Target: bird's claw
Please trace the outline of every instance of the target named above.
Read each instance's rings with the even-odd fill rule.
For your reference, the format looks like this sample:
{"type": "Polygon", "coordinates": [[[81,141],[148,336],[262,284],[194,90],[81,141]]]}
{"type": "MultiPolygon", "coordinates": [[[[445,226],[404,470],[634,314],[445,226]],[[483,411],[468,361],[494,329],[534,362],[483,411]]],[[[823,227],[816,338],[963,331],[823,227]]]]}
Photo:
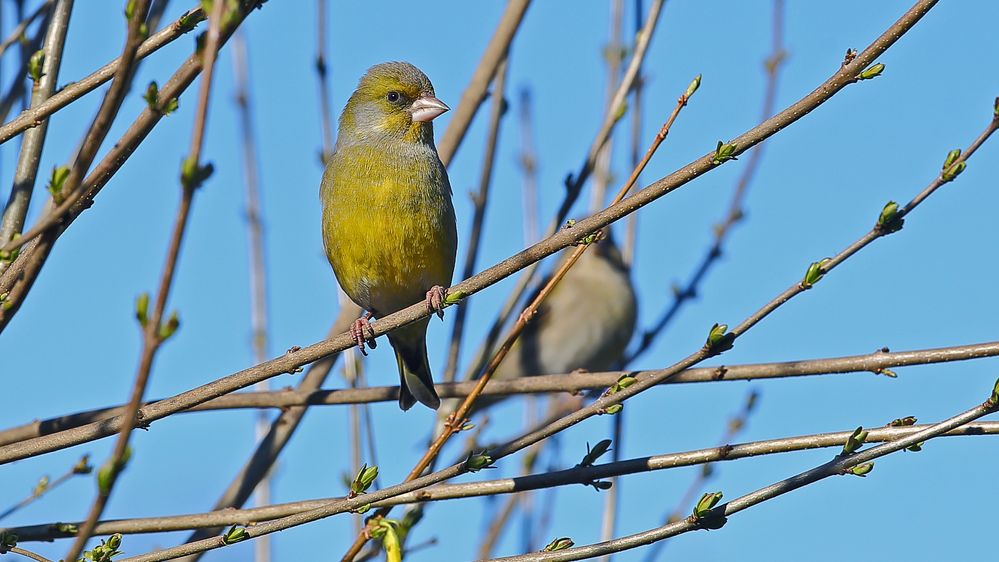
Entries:
{"type": "Polygon", "coordinates": [[[442,321],[444,317],[444,308],[446,296],[446,289],[438,285],[436,285],[426,292],[426,303],[428,311],[435,313],[442,321]]]}
{"type": "Polygon", "coordinates": [[[374,332],[367,319],[371,317],[370,313],[356,320],[352,325],[350,331],[357,346],[361,353],[366,356],[365,343],[367,342],[371,349],[375,349],[377,345],[374,332]]]}

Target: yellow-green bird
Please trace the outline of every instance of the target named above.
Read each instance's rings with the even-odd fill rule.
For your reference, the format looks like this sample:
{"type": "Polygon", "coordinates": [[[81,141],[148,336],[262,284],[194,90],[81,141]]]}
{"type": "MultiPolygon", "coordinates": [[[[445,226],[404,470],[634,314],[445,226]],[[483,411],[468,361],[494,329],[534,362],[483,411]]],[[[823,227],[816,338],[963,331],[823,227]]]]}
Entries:
{"type": "MultiPolygon", "coordinates": [[[[375,346],[367,318],[393,313],[425,298],[428,307],[443,317],[444,288],[451,283],[457,246],[456,224],[449,178],[434,146],[432,120],[450,109],[435,96],[434,88],[424,73],[407,62],[388,62],[372,66],[361,79],[341,115],[335,149],[327,165],[321,185],[323,239],[328,258],[341,287],[350,298],[369,313],[355,322],[351,331],[362,352],[366,338],[375,346]]],[[[400,375],[399,407],[406,411],[417,401],[436,410],[441,402],[435,390],[427,356],[426,337],[429,317],[388,333],[388,340],[394,349],[400,375]]]]}

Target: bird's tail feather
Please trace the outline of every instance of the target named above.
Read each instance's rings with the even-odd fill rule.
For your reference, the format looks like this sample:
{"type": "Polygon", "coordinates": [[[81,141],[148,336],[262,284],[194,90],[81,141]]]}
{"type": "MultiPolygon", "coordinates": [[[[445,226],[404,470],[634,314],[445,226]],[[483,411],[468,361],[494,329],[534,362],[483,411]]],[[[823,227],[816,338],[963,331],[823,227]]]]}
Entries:
{"type": "Polygon", "coordinates": [[[390,335],[389,340],[394,350],[400,374],[399,406],[404,411],[410,409],[417,401],[434,410],[438,409],[441,403],[434,387],[428,359],[425,337],[421,337],[414,341],[395,338],[390,335]]]}

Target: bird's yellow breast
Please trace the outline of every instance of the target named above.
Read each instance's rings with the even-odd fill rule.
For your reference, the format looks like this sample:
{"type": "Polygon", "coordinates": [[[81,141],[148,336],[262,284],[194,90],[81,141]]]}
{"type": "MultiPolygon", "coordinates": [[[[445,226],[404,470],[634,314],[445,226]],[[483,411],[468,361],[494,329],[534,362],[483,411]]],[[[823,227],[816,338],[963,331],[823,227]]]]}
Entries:
{"type": "Polygon", "coordinates": [[[378,314],[387,314],[422,300],[427,290],[436,285],[449,286],[452,276],[457,242],[454,214],[446,173],[432,148],[421,146],[391,153],[361,145],[338,148],[324,176],[321,196],[323,200],[323,234],[327,255],[342,289],[359,305],[378,314]]]}

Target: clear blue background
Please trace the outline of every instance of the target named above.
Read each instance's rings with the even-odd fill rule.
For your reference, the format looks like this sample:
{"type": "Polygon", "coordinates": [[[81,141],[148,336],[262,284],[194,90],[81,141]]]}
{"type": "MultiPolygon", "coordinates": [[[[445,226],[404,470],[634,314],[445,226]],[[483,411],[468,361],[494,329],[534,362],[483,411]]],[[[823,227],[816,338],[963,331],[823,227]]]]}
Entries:
{"type": "MultiPolygon", "coordinates": [[[[936,175],[947,150],[967,145],[985,126],[999,88],[998,4],[983,0],[941,3],[883,57],[884,76],[849,88],[771,140],[747,201],[748,219],[737,227],[723,259],[691,304],[634,368],[662,368],[698,348],[713,322],[736,323],[802,276],[808,263],[838,251],[868,229],[886,200],[907,201],[936,175]]],[[[135,294],[154,290],[179,196],[178,165],[189,146],[196,87],[182,97],[180,110],[163,121],[58,244],[30,297],[0,341],[3,387],[0,427],[123,401],[132,383],[141,341],[132,313],[135,294]]],[[[911,216],[902,232],[874,244],[739,340],[723,363],[788,360],[971,343],[996,339],[995,250],[999,149],[991,142],[976,155],[966,171],[911,216]]],[[[898,454],[879,461],[868,479],[833,478],[739,514],[722,530],[672,539],[666,552],[677,559],[840,560],[846,552],[859,559],[964,560],[992,550],[996,441],[986,437],[934,441],[918,454],[898,454]]],[[[320,119],[314,64],[316,22],[313,2],[272,0],[247,20],[270,273],[271,355],[322,339],[337,311],[335,287],[319,237],[320,119]]],[[[606,78],[601,54],[608,30],[608,2],[544,1],[531,7],[513,47],[510,77],[512,111],[505,118],[479,269],[522,249],[517,88],[533,89],[544,225],[562,198],[562,177],[577,168],[601,120],[606,78]]],[[[217,172],[198,193],[169,308],[179,309],[183,327],[158,355],[148,397],[169,396],[251,365],[243,176],[229,47],[220,58],[205,149],[217,172]]],[[[694,74],[703,73],[704,82],[643,177],[643,184],[670,172],[756,124],[765,79],[762,62],[770,50],[771,2],[668,2],[647,60],[643,144],[648,142],[694,74]]],[[[385,60],[408,59],[431,76],[440,99],[456,105],[504,7],[500,2],[331,3],[328,24],[333,106],[339,111],[366,67],[385,60]]],[[[875,426],[911,414],[926,422],[942,419],[983,400],[995,380],[999,360],[901,369],[898,380],[862,374],[760,383],[761,402],[739,441],[875,426]]],[[[135,455],[105,514],[113,519],[208,510],[253,449],[251,411],[172,416],[133,436],[135,455]]],[[[670,284],[687,278],[711,241],[711,226],[721,218],[744,159],[712,172],[641,211],[636,280],[641,304],[640,327],[648,325],[670,301],[670,284]]],[[[836,70],[847,47],[862,49],[910,7],[908,1],[791,2],[786,11],[787,61],[781,73],[778,109],[802,97],[836,70]]],[[[743,382],[658,388],[628,403],[623,455],[630,457],[713,446],[751,387],[743,382]]],[[[346,407],[313,408],[275,469],[275,502],[343,494],[341,474],[350,469],[346,407]]],[[[124,36],[120,2],[77,2],[60,83],[84,76],[119,53],[124,36]]],[[[497,503],[463,500],[430,507],[412,542],[438,537],[440,545],[413,554],[408,560],[470,560],[497,503]]],[[[425,408],[403,413],[387,402],[374,406],[383,484],[401,481],[418,457],[433,417],[425,408]]],[[[632,476],[624,481],[619,535],[654,527],[673,508],[698,468],[632,476]]],[[[828,460],[836,451],[820,450],[720,464],[709,488],[733,498],[828,460]]],[[[337,559],[352,539],[350,518],[341,515],[274,536],[276,561],[337,559]]],[[[109,455],[110,439],[2,467],[0,508],[24,498],[41,474],[59,475],[85,452],[99,465],[109,455]]],[[[598,541],[603,495],[575,485],[555,494],[548,537],[569,535],[580,545],[598,541]]],[[[13,525],[82,518],[94,495],[94,483],[80,477],[2,522],[13,525]]],[[[481,111],[449,170],[463,237],[472,211],[466,193],[477,185],[487,112],[481,111]]],[[[149,80],[163,82],[193,48],[193,33],[144,61],[105,150],[144,106],[140,96],[149,80]]],[[[53,117],[41,175],[69,158],[101,99],[97,92],[53,117]]],[[[609,418],[591,419],[563,434],[557,466],[576,464],[589,443],[610,436],[609,418]]],[[[511,286],[503,283],[471,299],[470,353],[511,286]]],[[[522,402],[513,401],[494,412],[488,434],[497,439],[519,432],[522,402]]],[[[372,385],[396,382],[389,351],[379,346],[366,363],[372,385]]],[[[127,537],[123,548],[129,555],[176,544],[187,534],[127,537]]],[[[431,359],[439,373],[453,313],[431,326],[431,359]]],[[[246,544],[207,554],[209,561],[249,560],[251,547],[246,544]]],[[[9,185],[17,142],[0,147],[0,171],[9,185]]],[[[626,136],[621,135],[613,157],[616,177],[627,176],[626,136]]],[[[511,526],[498,553],[521,553],[520,526],[511,526]]],[[[53,559],[64,554],[67,543],[28,545],[53,559]]],[[[521,460],[514,456],[484,477],[516,474],[521,460]]],[[[174,19],[189,5],[173,1],[164,22],[174,19]]],[[[297,375],[274,378],[276,388],[298,383],[297,375]]],[[[11,5],[4,4],[4,31],[12,27],[11,5]]],[[[620,555],[619,560],[642,560],[642,550],[620,555]]],[[[451,116],[436,121],[439,136],[451,116]]],[[[4,60],[6,81],[15,65],[4,60]]]]}

